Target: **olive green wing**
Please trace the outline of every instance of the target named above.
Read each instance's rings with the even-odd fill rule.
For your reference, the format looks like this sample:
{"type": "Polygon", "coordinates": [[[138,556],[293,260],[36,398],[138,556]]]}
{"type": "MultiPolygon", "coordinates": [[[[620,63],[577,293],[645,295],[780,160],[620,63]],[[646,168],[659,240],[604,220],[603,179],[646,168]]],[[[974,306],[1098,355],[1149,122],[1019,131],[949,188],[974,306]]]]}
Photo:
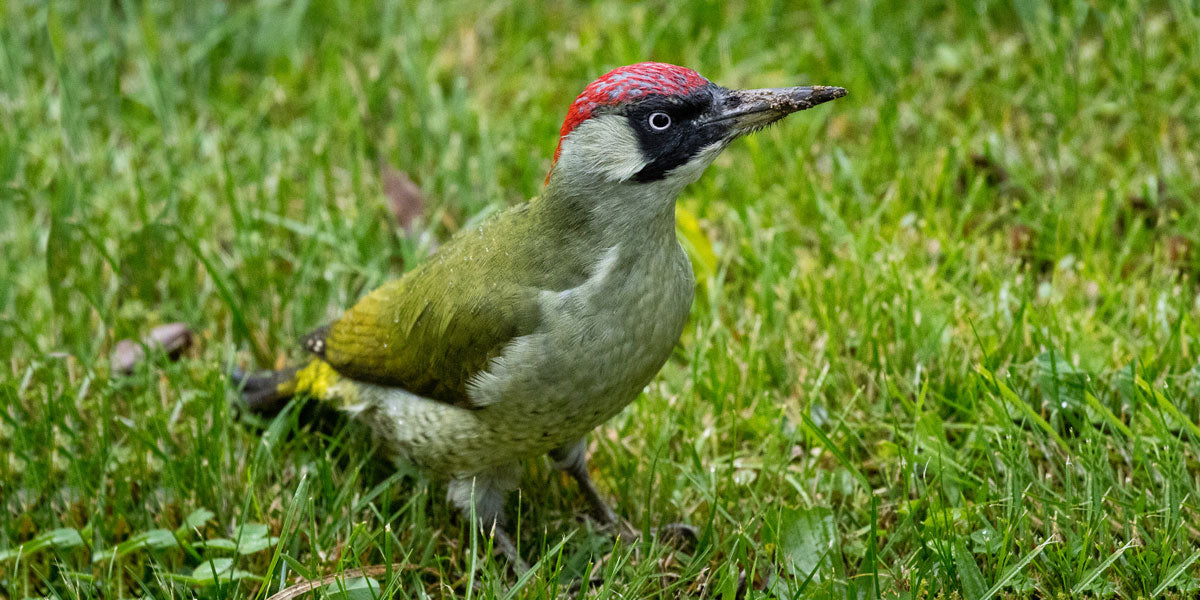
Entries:
{"type": "Polygon", "coordinates": [[[513,339],[534,332],[541,318],[536,290],[524,286],[495,284],[481,287],[478,282],[435,268],[439,263],[435,261],[377,289],[363,298],[336,321],[314,332],[304,339],[305,349],[320,356],[342,375],[367,382],[401,387],[417,395],[469,407],[467,386],[473,376],[487,367],[513,339]]]}
{"type": "Polygon", "coordinates": [[[591,266],[587,237],[560,215],[545,216],[524,203],[496,215],[482,225],[462,230],[436,253],[407,274],[365,296],[342,317],[305,340],[305,346],[328,362],[340,374],[358,380],[400,387],[419,395],[463,406],[470,406],[467,389],[472,377],[485,370],[513,339],[536,332],[541,322],[540,295],[546,291],[559,291],[577,286],[588,277],[591,266]]]}

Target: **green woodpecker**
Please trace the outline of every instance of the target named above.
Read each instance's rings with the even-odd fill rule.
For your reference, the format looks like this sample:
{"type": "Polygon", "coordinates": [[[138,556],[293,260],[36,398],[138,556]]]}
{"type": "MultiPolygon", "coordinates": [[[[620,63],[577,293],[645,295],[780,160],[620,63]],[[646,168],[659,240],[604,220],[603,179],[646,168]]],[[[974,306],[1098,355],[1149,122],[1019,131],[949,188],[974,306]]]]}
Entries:
{"type": "Polygon", "coordinates": [[[679,340],[693,299],[694,272],[675,234],[675,200],[733,140],[771,124],[789,114],[846,95],[843,88],[821,86],[744,90],[723,89],[688,68],[649,62],[617,68],[587,86],[568,111],[542,194],[530,202],[504,211],[483,224],[458,233],[425,262],[361,299],[337,320],[305,337],[302,344],[314,357],[302,368],[252,376],[238,375],[245,400],[252,409],[273,410],[292,395],[305,394],[330,403],[367,424],[390,451],[448,479],[448,500],[493,535],[494,545],[518,565],[523,565],[501,523],[506,494],[517,486],[520,460],[549,453],[557,466],[575,479],[601,524],[614,524],[618,519],[593,486],[587,467],[585,435],[629,404],[662,367],[679,340]]]}

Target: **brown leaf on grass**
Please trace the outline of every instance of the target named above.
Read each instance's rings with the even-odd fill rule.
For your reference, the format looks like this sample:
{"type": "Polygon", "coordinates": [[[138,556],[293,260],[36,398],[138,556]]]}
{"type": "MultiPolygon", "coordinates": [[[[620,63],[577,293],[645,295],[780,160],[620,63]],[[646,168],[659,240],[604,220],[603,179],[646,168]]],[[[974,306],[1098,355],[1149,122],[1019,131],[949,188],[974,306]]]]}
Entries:
{"type": "Polygon", "coordinates": [[[1166,256],[1169,263],[1177,269],[1185,270],[1190,261],[1191,253],[1191,244],[1189,239],[1185,235],[1176,234],[1167,238],[1165,245],[1166,256]]]}
{"type": "Polygon", "coordinates": [[[985,186],[1011,192],[1010,186],[1005,185],[1010,181],[1009,172],[998,162],[985,153],[971,153],[956,178],[956,190],[960,193],[967,191],[976,177],[979,177],[985,186]]]}
{"type": "Polygon", "coordinates": [[[1032,227],[1022,224],[1016,224],[1009,227],[1007,232],[1009,249],[1013,257],[1017,258],[1022,265],[1031,267],[1034,272],[1044,275],[1052,270],[1054,265],[1053,261],[1046,257],[1038,254],[1036,250],[1037,244],[1037,232],[1032,227]]]}
{"type": "Polygon", "coordinates": [[[1008,238],[1010,251],[1012,255],[1026,262],[1032,257],[1032,253],[1035,234],[1032,228],[1023,224],[1013,224],[1008,231],[1008,238]]]}
{"type": "Polygon", "coordinates": [[[145,348],[159,348],[172,360],[177,360],[191,344],[193,339],[193,334],[187,324],[178,322],[161,325],[154,328],[143,338],[141,344],[130,339],[122,339],[115,346],[110,356],[110,367],[113,374],[127,375],[132,374],[136,366],[145,359],[145,348]]]}
{"type": "Polygon", "coordinates": [[[407,233],[411,233],[414,221],[423,215],[426,203],[423,194],[420,189],[405,172],[389,167],[383,167],[381,175],[383,190],[386,197],[390,211],[399,226],[407,233]]]}
{"type": "Polygon", "coordinates": [[[1128,195],[1123,210],[1123,218],[1118,218],[1114,223],[1114,230],[1118,236],[1124,236],[1135,223],[1140,222],[1144,230],[1154,230],[1174,223],[1185,205],[1180,198],[1171,192],[1163,180],[1155,178],[1142,192],[1128,195]]]}
{"type": "Polygon", "coordinates": [[[994,186],[1001,185],[1008,182],[1009,178],[1009,173],[1005,168],[986,154],[978,153],[970,155],[970,161],[973,168],[977,171],[983,174],[986,184],[994,186]]]}
{"type": "Polygon", "coordinates": [[[395,571],[409,571],[418,570],[430,572],[436,576],[437,572],[431,568],[405,563],[397,563],[390,565],[375,565],[348,570],[314,580],[308,580],[297,583],[281,590],[268,598],[268,600],[292,600],[336,581],[352,579],[360,577],[375,577],[385,574],[390,570],[395,571]]]}

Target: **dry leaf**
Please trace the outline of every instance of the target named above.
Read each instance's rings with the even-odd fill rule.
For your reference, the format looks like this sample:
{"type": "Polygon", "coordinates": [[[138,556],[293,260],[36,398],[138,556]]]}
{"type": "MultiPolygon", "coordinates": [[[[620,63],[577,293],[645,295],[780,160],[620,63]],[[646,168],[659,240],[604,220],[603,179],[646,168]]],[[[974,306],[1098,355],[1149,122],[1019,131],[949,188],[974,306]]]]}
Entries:
{"type": "Polygon", "coordinates": [[[374,565],[366,567],[347,570],[342,573],[326,576],[316,580],[309,580],[300,582],[281,590],[268,598],[268,600],[290,600],[316,590],[328,584],[341,580],[352,579],[360,577],[375,577],[386,574],[389,569],[393,571],[405,571],[418,570],[436,573],[433,569],[404,563],[396,563],[391,565],[374,565]]]}
{"type": "Polygon", "coordinates": [[[1165,247],[1166,251],[1166,256],[1169,263],[1177,268],[1184,268],[1189,261],[1191,253],[1191,245],[1189,239],[1185,236],[1177,234],[1169,237],[1166,241],[1165,247]]]}
{"type": "Polygon", "coordinates": [[[384,167],[381,176],[384,193],[387,199],[389,208],[398,225],[407,233],[411,233],[414,221],[423,215],[425,207],[425,199],[420,189],[405,172],[389,167],[384,167]]]}

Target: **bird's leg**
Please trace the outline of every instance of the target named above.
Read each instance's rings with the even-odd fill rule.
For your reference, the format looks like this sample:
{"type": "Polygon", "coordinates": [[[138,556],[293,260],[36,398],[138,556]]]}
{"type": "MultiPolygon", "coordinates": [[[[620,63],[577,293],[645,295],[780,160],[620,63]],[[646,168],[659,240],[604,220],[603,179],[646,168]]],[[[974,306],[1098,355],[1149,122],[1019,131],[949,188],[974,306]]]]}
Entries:
{"type": "Polygon", "coordinates": [[[582,438],[574,443],[552,450],[549,454],[554,463],[555,468],[563,471],[575,479],[581,491],[589,503],[592,515],[600,525],[607,527],[616,527],[621,520],[596,490],[588,471],[586,439],[582,438]]]}
{"type": "MultiPolygon", "coordinates": [[[[549,454],[555,467],[571,476],[589,503],[593,518],[605,529],[612,531],[628,541],[636,540],[640,536],[634,528],[620,519],[596,489],[588,471],[587,450],[586,438],[581,438],[575,442],[553,450],[549,454]]],[[[605,580],[601,574],[594,574],[589,580],[577,582],[570,587],[574,595],[587,590],[604,584],[605,580]]]]}
{"type": "MultiPolygon", "coordinates": [[[[581,439],[576,442],[551,451],[549,456],[553,459],[555,467],[567,473],[576,480],[581,491],[589,502],[593,516],[602,526],[618,531],[630,540],[634,540],[640,537],[640,533],[629,524],[623,521],[608,505],[595,488],[587,469],[586,439],[581,439]]],[[[654,533],[661,540],[680,549],[693,549],[700,534],[694,527],[681,523],[671,523],[654,529],[654,533]]]]}
{"type": "Polygon", "coordinates": [[[495,551],[503,554],[517,572],[522,573],[529,570],[528,564],[519,556],[516,545],[505,529],[503,510],[506,497],[509,491],[514,489],[519,478],[519,470],[516,464],[494,469],[472,476],[452,480],[448,486],[448,500],[459,509],[468,521],[474,518],[475,526],[486,535],[491,537],[495,551]]]}

